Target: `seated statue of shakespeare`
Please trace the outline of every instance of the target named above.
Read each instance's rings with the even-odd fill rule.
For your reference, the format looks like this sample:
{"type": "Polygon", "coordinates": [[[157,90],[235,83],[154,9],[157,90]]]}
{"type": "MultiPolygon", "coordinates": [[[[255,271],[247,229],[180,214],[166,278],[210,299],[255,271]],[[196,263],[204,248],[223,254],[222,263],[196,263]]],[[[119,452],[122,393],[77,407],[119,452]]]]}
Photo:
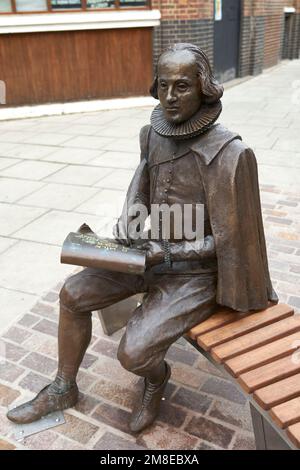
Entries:
{"type": "MultiPolygon", "coordinates": [[[[143,127],[140,132],[141,160],[128,189],[125,208],[138,203],[147,207],[150,214],[152,205],[201,205],[204,209],[204,237],[202,241],[175,237],[171,229],[166,238],[159,223],[157,238],[144,240],[142,246],[146,253],[147,266],[144,275],[129,274],[94,268],[87,268],[67,279],[60,293],[60,312],[58,342],[59,349],[58,368],[55,380],[47,386],[32,400],[9,411],[7,417],[16,423],[29,423],[53,411],[73,407],[78,400],[77,373],[91,338],[91,312],[105,307],[138,293],[145,293],[143,303],[137,307],[129,321],[119,345],[117,356],[122,366],[129,371],[144,378],[144,389],[133,410],[129,425],[132,432],[138,432],[151,424],[156,418],[164,391],[171,374],[171,367],[165,360],[166,353],[171,345],[194,326],[212,315],[219,306],[225,306],[242,312],[267,308],[269,301],[277,303],[277,297],[270,280],[261,211],[256,160],[254,153],[239,136],[216,122],[222,111],[223,88],[213,77],[208,59],[201,49],[191,44],[179,43],[163,52],[158,61],[157,74],[149,92],[161,103],[152,111],[151,124],[143,127]]],[[[121,243],[137,243],[128,236],[128,215],[124,209],[114,229],[114,237],[121,243]]]]}

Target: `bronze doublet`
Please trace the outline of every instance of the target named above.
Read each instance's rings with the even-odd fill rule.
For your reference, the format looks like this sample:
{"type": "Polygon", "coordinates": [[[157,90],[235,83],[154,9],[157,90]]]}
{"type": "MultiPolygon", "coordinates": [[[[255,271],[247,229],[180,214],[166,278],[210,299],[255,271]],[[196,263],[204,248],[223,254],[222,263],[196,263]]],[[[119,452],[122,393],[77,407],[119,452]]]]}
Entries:
{"type": "MultiPolygon", "coordinates": [[[[150,130],[149,143],[148,165],[150,184],[150,200],[151,204],[166,204],[171,207],[174,204],[179,205],[183,212],[184,204],[191,204],[193,207],[193,218],[195,221],[195,208],[196,204],[202,204],[204,207],[204,236],[211,235],[211,230],[206,203],[205,193],[201,176],[196,159],[200,157],[191,150],[191,144],[194,139],[180,141],[170,138],[163,137],[150,130]]],[[[170,241],[179,241],[172,238],[172,230],[170,241]]]]}

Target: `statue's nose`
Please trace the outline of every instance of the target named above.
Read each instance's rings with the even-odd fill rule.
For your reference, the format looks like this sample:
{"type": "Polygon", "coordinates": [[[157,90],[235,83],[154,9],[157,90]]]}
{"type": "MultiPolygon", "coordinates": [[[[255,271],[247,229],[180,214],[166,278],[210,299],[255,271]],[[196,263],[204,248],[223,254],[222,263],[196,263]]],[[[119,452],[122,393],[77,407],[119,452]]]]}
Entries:
{"type": "Polygon", "coordinates": [[[177,100],[176,95],[174,93],[173,87],[170,86],[168,89],[167,97],[166,97],[168,104],[172,104],[173,103],[177,100]]]}

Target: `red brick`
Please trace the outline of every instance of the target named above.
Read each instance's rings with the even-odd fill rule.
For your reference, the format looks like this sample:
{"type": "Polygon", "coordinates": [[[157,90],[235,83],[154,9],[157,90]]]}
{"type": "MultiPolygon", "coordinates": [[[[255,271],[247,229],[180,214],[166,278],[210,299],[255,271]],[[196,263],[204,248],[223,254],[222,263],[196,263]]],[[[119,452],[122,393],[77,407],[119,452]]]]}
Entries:
{"type": "Polygon", "coordinates": [[[199,413],[203,414],[207,412],[212,403],[213,399],[201,393],[181,387],[172,398],[172,402],[185,408],[193,411],[199,413]]]}
{"type": "Polygon", "coordinates": [[[255,441],[253,436],[251,436],[237,435],[234,442],[232,449],[233,450],[256,450],[255,441]]]}
{"type": "Polygon", "coordinates": [[[58,331],[58,324],[52,321],[51,321],[44,319],[32,328],[35,330],[51,336],[57,337],[58,331]]]}
{"type": "Polygon", "coordinates": [[[82,444],[86,444],[94,435],[98,431],[99,427],[95,425],[84,420],[78,418],[67,413],[65,413],[65,417],[66,423],[62,425],[55,428],[55,431],[68,437],[82,444]]]}
{"type": "Polygon", "coordinates": [[[32,336],[32,334],[28,331],[24,329],[18,327],[12,326],[3,336],[3,337],[17,343],[17,344],[21,344],[26,340],[32,336]]]}
{"type": "Polygon", "coordinates": [[[218,445],[223,448],[227,448],[231,442],[234,435],[234,431],[220,424],[214,422],[203,417],[193,417],[191,421],[185,426],[185,431],[206,441],[211,442],[218,445]]]}
{"type": "Polygon", "coordinates": [[[172,380],[194,388],[199,388],[206,380],[208,376],[204,373],[193,368],[189,366],[183,365],[179,363],[175,363],[172,367],[172,380]]]}
{"type": "Polygon", "coordinates": [[[87,353],[86,352],[80,367],[86,369],[88,369],[90,367],[97,361],[98,357],[94,355],[87,353]]]}
{"type": "Polygon", "coordinates": [[[145,448],[138,445],[133,442],[123,438],[115,434],[108,432],[106,432],[99,440],[95,445],[94,448],[96,450],[106,450],[104,451],[111,450],[141,450],[145,449],[145,448]]]}
{"type": "Polygon", "coordinates": [[[6,342],[1,339],[0,340],[0,356],[4,357],[4,358],[13,362],[17,362],[27,354],[29,352],[25,349],[12,343],[6,342]]]}
{"type": "Polygon", "coordinates": [[[24,369],[12,363],[8,362],[2,362],[4,363],[0,363],[0,380],[3,380],[9,382],[14,382],[24,371],[24,369]]]}
{"type": "Polygon", "coordinates": [[[229,381],[220,379],[215,377],[210,377],[201,388],[203,392],[215,395],[239,404],[245,404],[247,401],[244,395],[240,392],[235,384],[229,381]]]}
{"type": "Polygon", "coordinates": [[[46,317],[54,320],[57,315],[57,313],[53,306],[42,302],[38,302],[30,311],[41,316],[46,317]]]}
{"type": "Polygon", "coordinates": [[[198,354],[195,352],[185,350],[181,348],[175,347],[177,346],[172,346],[168,351],[166,357],[168,359],[175,362],[180,362],[184,364],[191,365],[193,365],[198,358],[198,354]]]}
{"type": "Polygon", "coordinates": [[[59,297],[57,292],[49,292],[45,297],[44,295],[43,300],[51,303],[55,303],[58,299],[59,297]]]}
{"type": "Polygon", "coordinates": [[[27,447],[33,450],[46,450],[54,443],[57,438],[57,435],[51,431],[47,430],[44,431],[36,434],[35,434],[24,439],[23,445],[24,443],[25,447],[27,447]]]}
{"type": "Polygon", "coordinates": [[[95,352],[102,354],[109,357],[116,358],[117,356],[118,345],[114,342],[107,340],[101,338],[95,343],[91,349],[95,352]]]}
{"type": "Polygon", "coordinates": [[[197,443],[197,439],[194,437],[186,433],[178,431],[176,429],[169,427],[163,427],[157,424],[155,424],[150,427],[141,433],[137,438],[137,444],[144,446],[152,450],[187,450],[194,449],[197,443]]]}
{"type": "Polygon", "coordinates": [[[99,400],[96,399],[88,395],[81,393],[79,395],[79,400],[75,407],[76,410],[84,414],[85,415],[90,414],[99,403],[99,400]]]}
{"type": "Polygon", "coordinates": [[[174,406],[168,401],[166,400],[162,400],[160,408],[159,413],[157,417],[157,422],[162,422],[170,426],[177,428],[181,427],[185,421],[187,415],[186,411],[181,408],[174,406]]]}
{"type": "Polygon", "coordinates": [[[86,448],[82,445],[74,441],[72,441],[64,437],[60,436],[47,448],[50,450],[64,450],[62,451],[69,450],[86,450],[86,448]]]}
{"type": "Polygon", "coordinates": [[[118,384],[112,382],[106,379],[100,379],[91,389],[91,393],[92,393],[107,400],[109,400],[117,404],[128,408],[132,408],[136,400],[137,396],[141,392],[137,387],[136,391],[131,390],[118,384]]]}
{"type": "Polygon", "coordinates": [[[40,375],[33,372],[29,372],[19,383],[19,386],[26,390],[30,390],[32,392],[37,393],[43,388],[50,383],[50,379],[40,375]]]}
{"type": "Polygon", "coordinates": [[[77,377],[77,383],[81,391],[86,391],[90,388],[93,383],[95,383],[98,378],[96,375],[93,375],[82,370],[79,370],[77,377]]]}
{"type": "Polygon", "coordinates": [[[28,355],[21,363],[23,365],[35,371],[42,373],[46,375],[49,375],[56,370],[57,366],[57,362],[54,360],[38,353],[34,352],[28,355]]]}
{"type": "Polygon", "coordinates": [[[129,422],[131,415],[131,413],[122,409],[112,406],[106,403],[101,403],[92,414],[93,418],[103,423],[120,430],[121,431],[130,434],[132,434],[129,428],[129,422]]]}
{"type": "Polygon", "coordinates": [[[253,431],[251,417],[248,403],[245,405],[241,405],[234,403],[216,400],[213,405],[209,412],[209,416],[216,419],[248,431],[251,432],[253,431]]]}
{"type": "Polygon", "coordinates": [[[6,407],[11,404],[14,400],[20,396],[20,392],[9,387],[3,384],[0,384],[0,405],[6,407]]]}
{"type": "Polygon", "coordinates": [[[2,439],[0,439],[0,451],[3,450],[14,450],[16,448],[15,445],[12,444],[7,441],[6,441],[2,439]]]}
{"type": "Polygon", "coordinates": [[[25,314],[19,321],[18,324],[25,327],[30,327],[35,324],[40,320],[40,317],[36,315],[29,314],[25,314]]]}

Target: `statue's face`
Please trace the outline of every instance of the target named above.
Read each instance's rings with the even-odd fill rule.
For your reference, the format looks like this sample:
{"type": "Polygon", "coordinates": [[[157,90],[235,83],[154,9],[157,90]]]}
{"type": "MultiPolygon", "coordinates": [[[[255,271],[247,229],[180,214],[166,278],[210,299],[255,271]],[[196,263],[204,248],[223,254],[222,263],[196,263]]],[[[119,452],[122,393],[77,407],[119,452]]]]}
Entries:
{"type": "Polygon", "coordinates": [[[202,100],[201,86],[198,74],[198,68],[192,53],[188,51],[177,51],[175,52],[167,52],[161,57],[158,66],[158,95],[165,117],[169,122],[177,124],[181,123],[191,118],[200,108],[202,100]]]}

